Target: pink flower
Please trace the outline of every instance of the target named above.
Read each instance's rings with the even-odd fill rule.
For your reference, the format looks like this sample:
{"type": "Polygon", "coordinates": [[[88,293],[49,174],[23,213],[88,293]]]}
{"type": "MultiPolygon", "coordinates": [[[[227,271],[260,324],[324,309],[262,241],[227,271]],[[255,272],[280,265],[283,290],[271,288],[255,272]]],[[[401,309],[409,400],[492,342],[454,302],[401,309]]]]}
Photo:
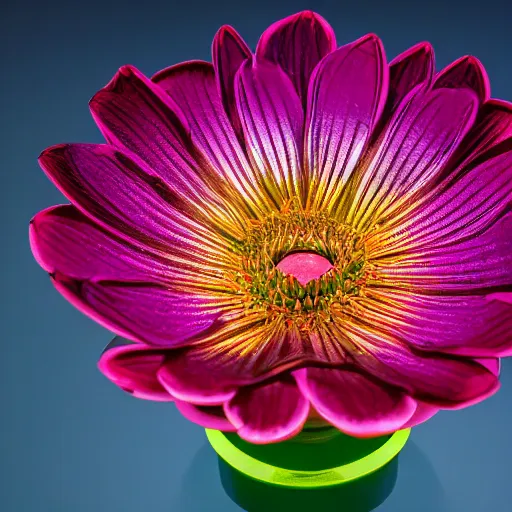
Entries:
{"type": "Polygon", "coordinates": [[[263,33],[254,55],[232,27],[221,27],[213,42],[213,64],[196,60],[169,67],[150,80],[131,66],[122,67],[111,82],[90,101],[91,111],[108,143],[60,145],[45,150],[39,160],[44,171],[71,203],[41,211],[30,223],[32,251],[59,291],[76,307],[127,341],[106,350],[98,366],[118,386],[140,398],[173,402],[186,417],[206,427],[233,431],[254,444],[280,441],[298,433],[308,419],[320,419],[355,437],[380,435],[423,422],[441,409],[458,409],[478,402],[498,391],[499,357],[512,354],[512,150],[511,104],[491,99],[487,75],[477,59],[465,56],[436,75],[431,45],[422,42],[387,64],[381,41],[373,34],[338,48],[331,28],[321,16],[304,11],[274,24],[263,33]]]}

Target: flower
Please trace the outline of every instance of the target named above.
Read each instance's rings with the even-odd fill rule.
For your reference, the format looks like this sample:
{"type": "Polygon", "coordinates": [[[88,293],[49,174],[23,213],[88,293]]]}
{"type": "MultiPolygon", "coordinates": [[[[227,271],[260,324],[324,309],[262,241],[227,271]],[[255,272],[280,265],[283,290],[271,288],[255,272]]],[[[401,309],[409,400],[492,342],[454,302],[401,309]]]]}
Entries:
{"type": "Polygon", "coordinates": [[[98,366],[118,386],[140,398],[174,402],[183,415],[206,427],[234,431],[253,444],[275,442],[291,437],[316,418],[356,437],[381,435],[421,423],[441,409],[456,409],[476,403],[498,391],[499,357],[512,354],[512,212],[512,105],[490,98],[489,82],[481,63],[465,56],[436,74],[432,46],[421,42],[387,64],[381,41],[374,34],[337,48],[334,32],[323,18],[309,10],[283,19],[264,31],[254,54],[233,28],[224,25],[213,41],[213,64],[197,60],[172,66],[149,79],[131,66],[122,67],[111,82],[90,100],[92,114],[108,143],[58,145],[45,150],[39,159],[43,170],[72,204],[52,207],[37,214],[30,224],[30,241],[36,260],[49,273],[57,290],[81,311],[126,340],[104,351],[98,366]]]}

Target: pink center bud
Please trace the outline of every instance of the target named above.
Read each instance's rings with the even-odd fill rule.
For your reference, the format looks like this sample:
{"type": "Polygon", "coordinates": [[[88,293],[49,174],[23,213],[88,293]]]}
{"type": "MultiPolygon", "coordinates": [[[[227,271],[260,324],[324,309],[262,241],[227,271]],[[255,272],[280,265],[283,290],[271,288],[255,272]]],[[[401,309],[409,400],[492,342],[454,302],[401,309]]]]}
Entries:
{"type": "Polygon", "coordinates": [[[304,286],[311,281],[319,278],[328,271],[333,268],[333,266],[328,259],[314,252],[297,252],[285,256],[278,264],[276,268],[285,274],[294,276],[301,285],[304,286]]]}

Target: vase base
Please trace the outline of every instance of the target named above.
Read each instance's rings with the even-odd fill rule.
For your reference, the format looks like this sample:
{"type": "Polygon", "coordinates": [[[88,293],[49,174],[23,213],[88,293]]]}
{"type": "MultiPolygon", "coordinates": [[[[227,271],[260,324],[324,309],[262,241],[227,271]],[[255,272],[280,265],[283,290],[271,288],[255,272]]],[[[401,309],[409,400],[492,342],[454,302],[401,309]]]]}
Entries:
{"type": "Polygon", "coordinates": [[[369,512],[382,503],[391,493],[395,485],[398,468],[398,455],[409,437],[410,429],[399,431],[390,436],[371,439],[357,439],[340,434],[334,437],[326,437],[323,442],[295,442],[291,440],[271,445],[254,445],[243,441],[237,435],[206,429],[207,436],[218,457],[221,482],[226,493],[235,503],[248,512],[270,512],[287,510],[304,511],[319,510],[335,510],[341,512],[369,512]]]}

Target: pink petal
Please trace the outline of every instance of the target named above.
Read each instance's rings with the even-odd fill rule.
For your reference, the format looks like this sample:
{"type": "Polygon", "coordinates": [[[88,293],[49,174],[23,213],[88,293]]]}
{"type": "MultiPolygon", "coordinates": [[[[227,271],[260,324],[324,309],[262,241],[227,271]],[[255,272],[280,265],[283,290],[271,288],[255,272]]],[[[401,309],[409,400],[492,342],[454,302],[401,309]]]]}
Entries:
{"type": "Polygon", "coordinates": [[[496,155],[501,147],[506,150],[506,142],[512,135],[512,104],[508,102],[494,99],[491,99],[481,106],[476,120],[474,125],[468,133],[455,154],[453,156],[450,163],[445,170],[440,180],[453,172],[462,172],[466,167],[474,166],[485,159],[496,155]]]}
{"type": "Polygon", "coordinates": [[[226,264],[227,249],[222,250],[223,245],[220,238],[213,234],[213,230],[181,213],[163,199],[165,188],[154,181],[153,177],[131,159],[111,146],[87,144],[57,145],[44,151],[40,157],[40,165],[60,191],[81,211],[111,233],[141,247],[149,247],[164,255],[187,258],[192,265],[201,264],[211,268],[217,264],[221,267],[226,264]]]}
{"type": "Polygon", "coordinates": [[[379,275],[379,279],[389,285],[412,288],[423,293],[428,290],[436,292],[467,294],[470,290],[473,294],[488,294],[499,288],[512,288],[512,214],[508,213],[482,233],[456,241],[434,245],[426,245],[420,249],[410,246],[398,256],[376,260],[375,267],[379,275]]]}
{"type": "Polygon", "coordinates": [[[241,126],[236,107],[235,92],[234,87],[235,75],[245,60],[252,58],[252,52],[242,38],[234,28],[226,25],[220,28],[214,38],[212,48],[212,58],[218,90],[225,110],[234,127],[236,133],[241,134],[241,126]]]}
{"type": "Polygon", "coordinates": [[[418,349],[435,352],[444,352],[476,357],[493,357],[504,356],[512,351],[512,305],[480,295],[420,295],[397,291],[375,292],[371,294],[376,298],[372,308],[375,312],[380,306],[381,312],[371,314],[373,321],[390,325],[391,332],[404,339],[411,345],[418,349]]]}
{"type": "Polygon", "coordinates": [[[417,251],[426,247],[435,248],[479,235],[492,226],[510,207],[510,198],[512,194],[512,151],[507,151],[485,161],[461,175],[455,175],[446,179],[423,196],[401,215],[390,221],[381,232],[377,232],[367,244],[374,258],[399,252],[412,250],[417,251]]]}
{"type": "Polygon", "coordinates": [[[271,25],[262,35],[257,45],[256,54],[257,59],[264,59],[279,65],[291,79],[299,97],[306,103],[309,80],[314,68],[324,56],[336,49],[336,40],[334,32],[326,20],[316,13],[309,11],[304,11],[281,20],[271,25]]]}
{"type": "Polygon", "coordinates": [[[336,364],[346,360],[346,355],[322,340],[318,340],[318,354],[315,353],[312,340],[293,329],[287,329],[283,323],[266,323],[260,314],[247,315],[242,311],[232,315],[228,320],[221,319],[209,330],[192,339],[187,340],[188,348],[172,352],[161,371],[160,377],[163,384],[173,396],[181,400],[200,405],[218,405],[231,398],[238,387],[249,386],[269,379],[300,365],[304,360],[313,361],[325,361],[326,356],[324,350],[329,350],[330,362],[336,364]]]}
{"type": "Polygon", "coordinates": [[[312,181],[310,187],[314,194],[310,199],[311,203],[320,207],[340,195],[368,143],[372,130],[378,120],[386,101],[388,82],[388,70],[381,41],[375,35],[368,35],[348,45],[341,47],[324,58],[316,68],[311,79],[308,97],[308,106],[305,137],[306,151],[306,166],[312,181]]]}
{"type": "Polygon", "coordinates": [[[294,372],[295,377],[302,392],[309,400],[318,413],[330,423],[348,435],[359,437],[371,437],[383,435],[399,430],[412,416],[416,409],[416,402],[400,390],[388,387],[361,374],[349,369],[307,368],[294,372]]]}
{"type": "Polygon", "coordinates": [[[226,432],[234,432],[236,429],[231,422],[227,419],[222,407],[218,406],[199,406],[179,400],[174,400],[175,404],[180,413],[189,420],[205,428],[219,430],[226,432]]]}
{"type": "Polygon", "coordinates": [[[194,358],[187,350],[181,350],[170,353],[164,364],[159,370],[158,377],[161,383],[170,394],[178,400],[184,401],[192,404],[205,406],[220,405],[233,397],[236,392],[236,384],[230,381],[230,376],[228,371],[224,373],[216,368],[209,369],[208,364],[198,358],[194,358]]]}
{"type": "Polygon", "coordinates": [[[470,359],[431,353],[421,353],[413,351],[398,338],[387,333],[385,325],[372,323],[370,327],[359,326],[354,323],[346,323],[345,328],[348,336],[359,352],[355,361],[359,367],[383,381],[406,390],[413,397],[441,408],[455,409],[469,406],[479,402],[496,393],[499,388],[499,379],[485,367],[470,359]]]}
{"type": "Polygon", "coordinates": [[[137,245],[120,239],[96,225],[72,205],[60,205],[43,210],[32,219],[29,232],[32,251],[36,259],[45,271],[52,273],[61,273],[73,278],[85,280],[93,278],[107,280],[122,279],[134,281],[150,281],[169,282],[171,275],[172,262],[141,248],[137,245]]]}
{"type": "Polygon", "coordinates": [[[426,92],[421,86],[407,96],[390,121],[383,134],[379,149],[363,173],[355,193],[355,201],[350,207],[349,220],[362,228],[380,217],[400,208],[404,200],[427,185],[443,168],[473,123],[476,115],[478,105],[474,94],[467,90],[438,89],[426,92]]]}
{"type": "Polygon", "coordinates": [[[433,49],[429,42],[423,42],[417,44],[393,59],[389,65],[389,92],[387,108],[390,112],[396,109],[396,108],[406,96],[410,92],[417,86],[423,83],[427,86],[430,85],[435,69],[435,62],[433,49]]]}
{"type": "Polygon", "coordinates": [[[399,428],[401,429],[412,428],[421,424],[425,422],[434,416],[440,410],[438,407],[427,404],[416,399],[417,407],[414,413],[410,419],[404,424],[399,428]]]}
{"type": "MultiPolygon", "coordinates": [[[[230,201],[240,209],[245,206],[239,199],[243,198],[256,213],[263,196],[253,177],[253,172],[231,124],[224,110],[218,91],[213,66],[209,63],[201,61],[193,61],[170,67],[159,72],[153,79],[180,108],[190,127],[190,136],[193,143],[201,152],[206,160],[205,164],[215,170],[216,180],[223,179],[226,183],[230,201]]],[[[215,187],[215,180],[211,186],[215,187]]]]}
{"type": "Polygon", "coordinates": [[[476,57],[470,56],[465,56],[452,63],[441,71],[435,78],[434,88],[468,88],[474,90],[481,102],[488,100],[490,96],[490,83],[485,69],[482,64],[476,57]]]}
{"type": "Polygon", "coordinates": [[[246,61],[237,73],[235,84],[237,106],[250,159],[253,166],[257,171],[257,184],[263,190],[267,190],[277,207],[293,197],[304,197],[304,182],[301,163],[302,153],[303,111],[300,101],[289,79],[279,67],[265,62],[254,62],[246,61]]]}
{"type": "Polygon", "coordinates": [[[164,359],[164,351],[147,347],[139,344],[131,344],[115,339],[107,348],[102,355],[98,364],[100,371],[117,386],[139,398],[157,401],[172,401],[173,399],[161,385],[156,376],[158,370],[164,359]]]}
{"type": "Polygon", "coordinates": [[[203,177],[206,171],[200,168],[187,148],[188,126],[185,118],[175,103],[158,87],[132,66],[123,66],[108,85],[94,96],[90,102],[91,111],[100,129],[108,141],[129,154],[134,153],[149,167],[150,173],[160,180],[177,194],[178,198],[187,205],[206,197],[212,202],[214,198],[203,177]]]}
{"type": "Polygon", "coordinates": [[[150,345],[171,347],[184,344],[187,339],[207,329],[223,312],[231,304],[222,299],[200,294],[190,295],[171,291],[165,286],[148,282],[104,281],[84,281],[72,279],[57,273],[52,275],[54,286],[69,302],[82,312],[103,326],[120,336],[150,345]]]}
{"type": "Polygon", "coordinates": [[[265,444],[283,441],[294,436],[300,432],[308,417],[309,411],[309,405],[308,401],[299,390],[293,379],[285,376],[276,381],[264,383],[246,388],[241,388],[233,398],[223,406],[229,421],[237,428],[237,433],[242,439],[255,444],[265,444]]]}

